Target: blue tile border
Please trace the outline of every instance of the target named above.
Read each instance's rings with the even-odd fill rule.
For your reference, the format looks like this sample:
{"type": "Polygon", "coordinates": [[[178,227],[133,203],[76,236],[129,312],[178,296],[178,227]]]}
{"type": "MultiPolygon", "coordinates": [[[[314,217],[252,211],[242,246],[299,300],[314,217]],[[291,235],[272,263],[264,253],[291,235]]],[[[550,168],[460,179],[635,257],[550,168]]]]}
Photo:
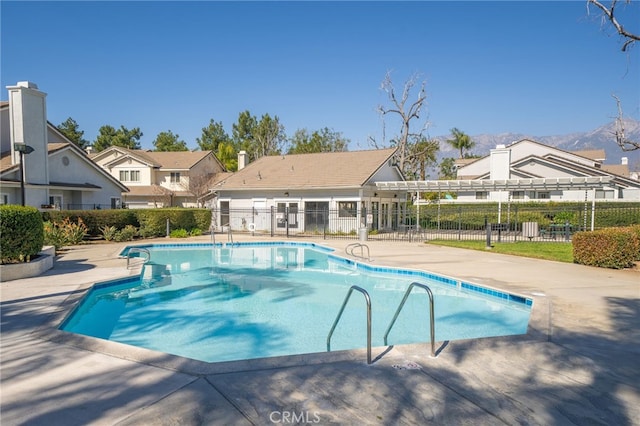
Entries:
{"type": "Polygon", "coordinates": [[[333,252],[334,249],[313,243],[289,242],[248,242],[226,243],[221,242],[219,243],[164,243],[136,244],[125,247],[117,256],[123,257],[127,255],[128,251],[132,248],[194,248],[219,247],[223,248],[242,247],[295,247],[312,248],[324,252],[333,252]]]}

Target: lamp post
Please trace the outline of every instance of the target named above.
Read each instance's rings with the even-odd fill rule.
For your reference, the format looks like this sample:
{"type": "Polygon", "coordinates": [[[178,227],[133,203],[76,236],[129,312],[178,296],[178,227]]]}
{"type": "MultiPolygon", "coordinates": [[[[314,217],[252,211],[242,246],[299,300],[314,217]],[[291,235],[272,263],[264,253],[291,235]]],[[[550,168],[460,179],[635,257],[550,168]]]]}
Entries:
{"type": "Polygon", "coordinates": [[[24,155],[32,153],[35,149],[29,146],[24,143],[14,143],[14,150],[20,153],[20,172],[19,170],[20,175],[21,193],[21,205],[25,207],[25,187],[24,166],[23,167],[24,160],[24,155]]]}

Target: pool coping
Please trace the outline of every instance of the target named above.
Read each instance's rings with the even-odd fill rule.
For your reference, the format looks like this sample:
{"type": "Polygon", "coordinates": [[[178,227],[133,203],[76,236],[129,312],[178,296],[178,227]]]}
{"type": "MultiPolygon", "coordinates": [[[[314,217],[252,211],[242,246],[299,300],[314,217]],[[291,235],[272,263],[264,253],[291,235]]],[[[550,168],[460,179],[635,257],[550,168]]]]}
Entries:
{"type": "MultiPolygon", "coordinates": [[[[131,273],[103,281],[92,282],[81,285],[65,299],[56,312],[51,313],[45,324],[33,331],[33,335],[41,339],[93,352],[97,352],[132,361],[178,372],[200,376],[319,364],[346,361],[361,361],[366,363],[366,348],[281,356],[232,361],[207,362],[85,335],[77,334],[59,329],[71,316],[81,301],[92,288],[114,282],[131,280],[136,276],[131,273]]],[[[445,341],[437,342],[436,356],[445,348],[449,351],[463,350],[471,344],[475,347],[490,346],[500,343],[511,343],[525,341],[537,342],[549,341],[552,334],[551,323],[551,304],[543,293],[532,293],[531,296],[522,296],[531,300],[529,322],[526,334],[445,341]]],[[[372,347],[372,366],[382,357],[402,356],[403,352],[417,353],[424,352],[424,357],[429,357],[428,342],[420,343],[372,347]]],[[[314,246],[333,251],[333,249],[313,243],[291,243],[287,246],[314,246]]],[[[211,243],[176,244],[184,247],[193,246],[207,246],[211,243]]],[[[259,246],[277,245],[276,241],[258,244],[259,246]]],[[[163,246],[163,244],[146,244],[145,246],[163,246]]],[[[255,243],[234,243],[248,246],[255,243]]],[[[385,269],[407,269],[401,268],[381,267],[385,269]]],[[[360,263],[348,259],[349,262],[360,263]]],[[[366,268],[372,265],[364,264],[366,268]]]]}

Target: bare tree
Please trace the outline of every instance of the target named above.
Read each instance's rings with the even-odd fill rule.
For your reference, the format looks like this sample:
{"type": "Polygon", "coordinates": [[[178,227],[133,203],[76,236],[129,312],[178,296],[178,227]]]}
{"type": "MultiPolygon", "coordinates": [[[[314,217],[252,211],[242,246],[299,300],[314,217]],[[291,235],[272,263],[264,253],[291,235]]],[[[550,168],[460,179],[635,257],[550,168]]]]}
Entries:
{"type": "Polygon", "coordinates": [[[640,149],[640,142],[636,141],[632,141],[626,138],[625,131],[625,126],[622,108],[620,99],[615,95],[611,95],[615,100],[617,104],[618,111],[618,115],[615,121],[615,128],[613,134],[614,134],[616,143],[618,144],[623,151],[632,151],[640,149]]]}
{"type": "MultiPolygon", "coordinates": [[[[621,50],[624,52],[637,41],[640,41],[640,35],[633,33],[626,29],[619,19],[619,15],[616,8],[620,0],[612,0],[608,6],[599,0],[587,0],[587,6],[592,5],[596,6],[602,13],[603,26],[608,20],[615,29],[618,34],[625,40],[621,50]]],[[[613,133],[617,144],[623,151],[632,151],[640,149],[640,142],[630,140],[626,138],[625,131],[625,126],[621,101],[616,95],[612,95],[617,104],[618,114],[615,121],[615,128],[613,133]]],[[[632,0],[624,0],[624,3],[630,5],[632,0]]],[[[637,17],[632,14],[632,17],[637,17]]]]}
{"type": "MultiPolygon", "coordinates": [[[[597,7],[603,13],[602,18],[603,24],[608,21],[614,27],[618,34],[622,36],[625,40],[622,47],[622,51],[625,51],[636,42],[640,40],[640,35],[635,34],[627,30],[623,24],[618,19],[619,15],[616,15],[616,7],[620,0],[612,0],[608,7],[602,2],[598,0],[587,0],[587,8],[591,4],[597,7]]],[[[624,3],[631,4],[631,0],[624,0],[624,3]]],[[[631,16],[637,19],[637,16],[633,15],[631,16]]]]}
{"type": "Polygon", "coordinates": [[[207,173],[205,174],[193,174],[189,176],[188,186],[185,182],[181,182],[181,186],[191,193],[195,196],[198,207],[202,207],[201,198],[209,192],[211,184],[215,177],[215,173],[207,173]]]}
{"type": "Polygon", "coordinates": [[[422,81],[418,90],[417,96],[414,101],[409,103],[409,96],[418,82],[419,75],[414,74],[406,81],[400,98],[396,94],[391,77],[391,73],[387,72],[380,88],[386,93],[392,105],[389,109],[381,105],[378,108],[378,112],[384,117],[390,114],[397,116],[401,122],[400,131],[398,137],[392,140],[398,149],[397,155],[398,165],[401,171],[405,172],[405,168],[411,156],[412,146],[416,141],[422,140],[423,134],[427,127],[426,123],[416,132],[412,132],[411,126],[413,121],[420,119],[421,112],[426,100],[426,82],[422,81]]]}

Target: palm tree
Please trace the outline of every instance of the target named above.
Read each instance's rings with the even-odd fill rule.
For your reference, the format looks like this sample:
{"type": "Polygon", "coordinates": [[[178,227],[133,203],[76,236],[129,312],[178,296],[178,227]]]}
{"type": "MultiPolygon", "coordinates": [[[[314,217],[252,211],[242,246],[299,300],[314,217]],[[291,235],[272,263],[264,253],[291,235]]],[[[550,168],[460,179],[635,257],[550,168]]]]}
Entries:
{"type": "Polygon", "coordinates": [[[464,154],[465,150],[468,151],[475,146],[475,143],[471,140],[470,136],[466,134],[457,128],[452,128],[451,132],[454,138],[446,140],[446,142],[459,151],[460,159],[464,158],[464,154]]]}

